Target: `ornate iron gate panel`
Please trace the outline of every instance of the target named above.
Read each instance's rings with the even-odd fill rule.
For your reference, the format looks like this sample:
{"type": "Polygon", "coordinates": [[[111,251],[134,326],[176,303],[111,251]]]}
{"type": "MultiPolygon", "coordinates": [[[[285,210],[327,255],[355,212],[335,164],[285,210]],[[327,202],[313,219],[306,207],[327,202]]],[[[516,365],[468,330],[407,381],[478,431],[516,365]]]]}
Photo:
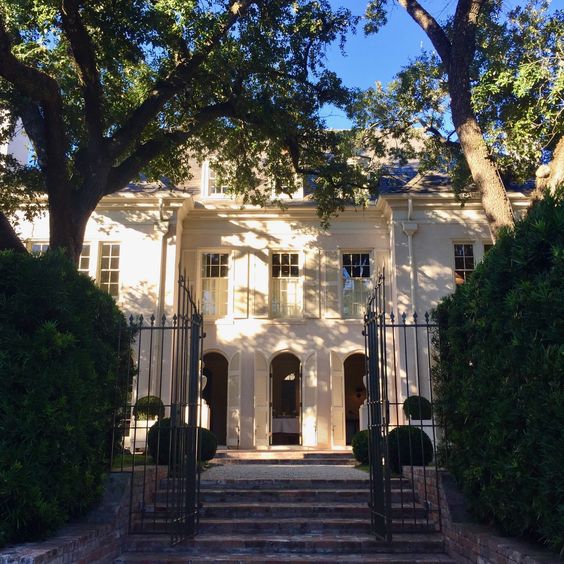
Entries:
{"type": "Polygon", "coordinates": [[[367,387],[370,475],[370,502],[372,531],[376,536],[391,542],[394,530],[411,531],[433,531],[441,529],[441,520],[438,489],[437,446],[440,435],[433,416],[433,395],[432,378],[433,360],[436,353],[435,341],[438,337],[435,325],[426,313],[422,322],[415,312],[410,317],[404,312],[398,319],[392,311],[386,312],[385,276],[383,272],[378,278],[368,301],[364,321],[367,387]]]}
{"type": "Polygon", "coordinates": [[[120,355],[129,350],[131,359],[127,390],[116,390],[121,403],[116,410],[112,460],[112,471],[131,473],[131,498],[129,522],[130,533],[169,534],[173,544],[197,534],[199,522],[199,500],[200,478],[198,465],[200,444],[202,374],[201,363],[203,344],[203,318],[196,305],[185,277],[181,276],[178,282],[178,302],[177,311],[170,320],[163,316],[158,322],[153,315],[148,322],[141,316],[130,319],[129,330],[120,343],[120,355]]]}

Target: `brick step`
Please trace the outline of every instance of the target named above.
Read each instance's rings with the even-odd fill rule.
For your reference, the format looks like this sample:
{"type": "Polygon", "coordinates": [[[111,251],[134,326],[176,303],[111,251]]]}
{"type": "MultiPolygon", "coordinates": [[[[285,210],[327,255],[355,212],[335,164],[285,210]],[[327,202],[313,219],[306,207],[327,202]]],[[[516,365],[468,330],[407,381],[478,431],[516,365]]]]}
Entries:
{"type": "MultiPolygon", "coordinates": [[[[269,533],[279,535],[338,534],[351,536],[351,531],[363,534],[370,534],[370,522],[365,519],[358,520],[346,519],[302,520],[293,518],[266,520],[259,521],[240,519],[201,519],[199,533],[241,535],[269,533]]],[[[436,526],[431,522],[425,519],[394,519],[392,523],[392,533],[420,533],[436,531],[436,526]]],[[[142,533],[149,530],[153,533],[161,532],[166,533],[169,529],[170,523],[165,519],[158,519],[153,520],[147,519],[143,522],[132,525],[132,533],[142,533]]]]}
{"type": "MultiPolygon", "coordinates": [[[[217,480],[205,479],[203,473],[200,484],[202,491],[208,489],[221,489],[225,490],[242,489],[254,490],[261,489],[364,489],[369,490],[369,482],[368,477],[365,479],[333,480],[335,479],[231,479],[217,480]]],[[[411,490],[412,486],[408,480],[396,478],[391,478],[391,487],[394,489],[404,489],[411,490]]],[[[177,490],[182,484],[175,480],[165,478],[160,481],[158,489],[163,490],[176,488],[177,490]]]]}
{"type": "MultiPolygon", "coordinates": [[[[234,564],[250,562],[297,563],[307,564],[344,563],[343,555],[319,554],[277,554],[263,553],[259,555],[233,553],[228,555],[216,554],[195,556],[189,551],[173,554],[158,552],[129,553],[123,555],[114,561],[115,564],[124,564],[128,563],[141,564],[150,564],[154,563],[163,564],[221,562],[234,564]]],[[[443,554],[426,554],[422,553],[406,554],[383,553],[379,554],[346,554],[346,563],[399,564],[455,564],[454,560],[443,554]]]]}
{"type": "Polygon", "coordinates": [[[247,535],[222,535],[202,533],[193,539],[187,540],[174,547],[170,547],[168,535],[129,535],[128,540],[128,552],[136,552],[163,551],[177,554],[184,550],[186,554],[207,556],[225,554],[231,557],[235,554],[275,554],[287,556],[289,554],[334,555],[389,553],[398,554],[444,554],[444,544],[441,536],[436,534],[397,534],[392,544],[377,540],[371,535],[364,534],[346,535],[324,534],[294,535],[253,534],[247,535]]]}
{"type": "MultiPolygon", "coordinates": [[[[361,518],[370,519],[368,503],[317,503],[313,505],[309,503],[282,503],[270,504],[250,502],[246,503],[208,503],[201,507],[200,514],[202,518],[219,519],[242,519],[251,516],[255,519],[276,518],[302,518],[310,520],[332,518],[350,519],[361,518]]],[[[425,519],[428,511],[420,505],[403,505],[399,503],[391,503],[392,518],[401,519],[425,519]]],[[[145,508],[145,518],[148,522],[155,518],[165,519],[167,515],[167,509],[165,505],[159,505],[147,504],[145,508]]]]}
{"type": "MultiPolygon", "coordinates": [[[[244,502],[252,498],[256,502],[275,502],[284,501],[289,502],[293,500],[304,502],[346,502],[367,503],[370,497],[369,489],[289,489],[236,489],[232,490],[218,489],[206,489],[201,490],[200,499],[203,504],[211,503],[244,502]]],[[[414,491],[396,489],[391,492],[392,502],[417,502],[418,499],[414,491]]],[[[166,499],[166,493],[160,492],[156,496],[157,503],[166,499]]]]}

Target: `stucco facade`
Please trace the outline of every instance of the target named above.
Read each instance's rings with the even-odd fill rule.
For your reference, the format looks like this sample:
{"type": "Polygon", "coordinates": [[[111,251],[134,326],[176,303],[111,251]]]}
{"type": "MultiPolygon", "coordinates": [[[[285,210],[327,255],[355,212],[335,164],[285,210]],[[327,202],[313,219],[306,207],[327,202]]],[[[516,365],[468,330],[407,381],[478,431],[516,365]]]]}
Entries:
{"type": "MultiPolygon", "coordinates": [[[[159,317],[173,313],[178,272],[185,272],[205,313],[204,361],[210,368],[211,380],[208,397],[212,413],[212,425],[224,443],[233,448],[266,448],[271,444],[295,444],[324,448],[343,448],[358,425],[358,407],[364,398],[363,370],[362,302],[377,271],[386,270],[388,307],[396,311],[425,312],[455,288],[455,253],[465,252],[465,271],[480,261],[491,239],[486,219],[478,199],[469,199],[462,208],[446,187],[415,179],[408,185],[387,189],[364,210],[347,210],[332,221],[329,230],[321,229],[314,204],[306,197],[289,201],[285,209],[242,206],[212,186],[206,165],[183,190],[172,191],[131,189],[104,199],[89,222],[84,242],[90,253],[82,268],[104,287],[111,288],[119,305],[129,314],[159,317]]],[[[45,217],[32,224],[21,223],[20,233],[30,247],[48,241],[48,222],[45,217]]],[[[516,192],[511,197],[516,211],[527,207],[527,197],[516,192]]],[[[152,392],[140,374],[140,396],[152,392]]],[[[419,392],[428,395],[428,381],[419,392]]]]}

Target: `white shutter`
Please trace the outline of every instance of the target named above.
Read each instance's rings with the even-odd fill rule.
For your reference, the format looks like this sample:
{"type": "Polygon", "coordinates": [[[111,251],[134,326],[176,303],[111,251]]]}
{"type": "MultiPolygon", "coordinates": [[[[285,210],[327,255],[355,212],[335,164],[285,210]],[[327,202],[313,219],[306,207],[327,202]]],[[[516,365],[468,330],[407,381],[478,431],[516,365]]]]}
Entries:
{"type": "Polygon", "coordinates": [[[320,296],[319,273],[319,249],[306,249],[304,255],[304,317],[309,318],[320,318],[320,296]]]}
{"type": "Polygon", "coordinates": [[[255,436],[255,447],[268,446],[269,442],[269,395],[268,391],[269,387],[269,376],[268,363],[266,357],[260,352],[256,351],[254,361],[254,386],[255,436]]]}
{"type": "Polygon", "coordinates": [[[338,250],[326,250],[324,254],[324,318],[336,318],[341,317],[340,310],[340,295],[341,279],[340,254],[338,250]]]}
{"type": "Polygon", "coordinates": [[[331,420],[333,439],[333,446],[345,446],[345,416],[344,393],[344,373],[343,364],[339,356],[335,351],[331,351],[330,359],[331,365],[331,420]]]}
{"type": "Polygon", "coordinates": [[[233,310],[235,318],[244,318],[248,317],[249,287],[249,259],[247,251],[236,249],[233,254],[233,310]]]}
{"type": "Polygon", "coordinates": [[[316,353],[312,353],[307,358],[302,369],[302,388],[303,392],[302,409],[302,437],[304,446],[317,446],[317,370],[316,353]]]}
{"type": "Polygon", "coordinates": [[[227,419],[227,446],[240,447],[240,391],[241,369],[241,355],[239,352],[234,355],[229,363],[228,372],[228,386],[227,419]]]}
{"type": "Polygon", "coordinates": [[[198,302],[197,289],[197,282],[199,278],[198,266],[198,255],[196,250],[185,250],[182,254],[182,260],[180,265],[180,275],[184,275],[186,277],[187,283],[193,292],[193,298],[198,302]]]}
{"type": "Polygon", "coordinates": [[[269,316],[269,282],[270,278],[269,267],[269,258],[268,251],[255,251],[252,256],[253,260],[252,280],[253,296],[253,313],[254,317],[265,318],[269,316]]]}

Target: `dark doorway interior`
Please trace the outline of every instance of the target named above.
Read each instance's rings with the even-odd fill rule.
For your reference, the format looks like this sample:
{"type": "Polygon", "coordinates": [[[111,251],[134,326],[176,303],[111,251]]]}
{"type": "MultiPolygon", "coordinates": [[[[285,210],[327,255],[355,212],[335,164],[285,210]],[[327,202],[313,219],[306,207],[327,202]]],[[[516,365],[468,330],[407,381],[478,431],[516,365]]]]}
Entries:
{"type": "Polygon", "coordinates": [[[211,412],[210,423],[210,430],[216,435],[219,445],[226,445],[227,427],[227,393],[228,371],[228,361],[222,354],[213,352],[205,354],[203,358],[204,366],[204,372],[207,377],[207,383],[202,395],[208,404],[211,412]]]}
{"type": "Polygon", "coordinates": [[[365,372],[365,354],[353,354],[346,359],[344,363],[345,397],[346,444],[350,446],[353,435],[360,431],[359,418],[359,409],[366,399],[366,390],[363,381],[363,376],[365,372]]]}
{"type": "Polygon", "coordinates": [[[299,358],[290,353],[283,353],[273,358],[271,366],[271,400],[272,404],[271,421],[271,445],[296,445],[301,444],[301,370],[299,358]]]}

